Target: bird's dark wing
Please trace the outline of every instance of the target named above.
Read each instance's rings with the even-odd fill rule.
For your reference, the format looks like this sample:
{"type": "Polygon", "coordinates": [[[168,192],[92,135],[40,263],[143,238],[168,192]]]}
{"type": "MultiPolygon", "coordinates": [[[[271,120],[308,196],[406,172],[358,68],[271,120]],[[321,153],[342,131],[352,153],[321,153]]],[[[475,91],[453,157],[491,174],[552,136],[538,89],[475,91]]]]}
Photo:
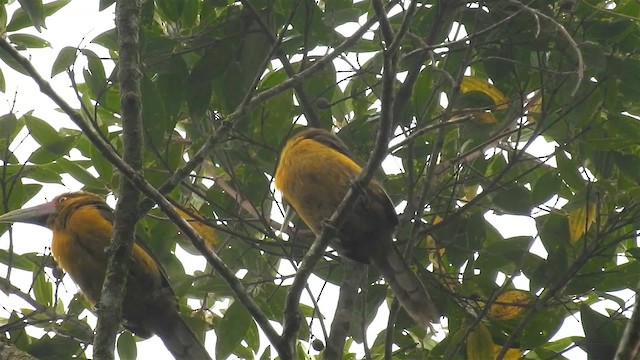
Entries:
{"type": "MultiPolygon", "coordinates": [[[[159,271],[161,275],[162,287],[168,289],[171,294],[175,296],[175,294],[168,280],[168,277],[164,269],[161,265],[159,261],[153,252],[144,242],[137,238],[136,237],[135,244],[137,245],[153,260],[159,271]]],[[[96,207],[103,217],[113,224],[114,220],[114,210],[106,204],[95,204],[96,207]]],[[[136,275],[135,273],[131,273],[132,277],[136,275]]],[[[132,272],[133,268],[129,270],[132,272]]]]}

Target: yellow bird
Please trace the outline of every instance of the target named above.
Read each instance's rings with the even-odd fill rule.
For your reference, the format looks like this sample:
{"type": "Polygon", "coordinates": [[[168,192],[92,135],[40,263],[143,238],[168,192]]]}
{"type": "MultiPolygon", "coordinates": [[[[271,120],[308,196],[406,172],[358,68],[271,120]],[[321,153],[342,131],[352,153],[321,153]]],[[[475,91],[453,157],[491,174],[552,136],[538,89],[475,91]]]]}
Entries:
{"type": "MultiPolygon", "coordinates": [[[[353,160],[346,145],[333,133],[321,129],[309,128],[291,137],[287,142],[281,152],[275,175],[275,185],[281,192],[285,201],[293,207],[301,218],[315,234],[319,234],[324,220],[329,219],[348,192],[352,182],[363,169],[353,160]]],[[[331,244],[341,255],[362,263],[373,263],[381,272],[401,304],[412,318],[421,326],[430,326],[431,322],[439,322],[439,316],[429,296],[420,280],[409,267],[393,243],[393,237],[398,221],[394,206],[381,185],[377,181],[372,180],[346,215],[346,219],[338,232],[338,240],[331,244]]]]}
{"type": "MultiPolygon", "coordinates": [[[[105,251],[110,244],[113,233],[113,211],[100,196],[86,192],[75,192],[58,195],[51,202],[28,208],[12,211],[0,216],[0,223],[24,222],[43,226],[53,230],[52,247],[53,257],[79,287],[94,307],[99,301],[108,261],[108,256],[105,251]]],[[[149,252],[139,244],[135,242],[123,302],[123,326],[140,337],[147,338],[155,334],[159,336],[176,359],[211,359],[201,342],[179,315],[176,298],[162,269],[149,252]]]]}

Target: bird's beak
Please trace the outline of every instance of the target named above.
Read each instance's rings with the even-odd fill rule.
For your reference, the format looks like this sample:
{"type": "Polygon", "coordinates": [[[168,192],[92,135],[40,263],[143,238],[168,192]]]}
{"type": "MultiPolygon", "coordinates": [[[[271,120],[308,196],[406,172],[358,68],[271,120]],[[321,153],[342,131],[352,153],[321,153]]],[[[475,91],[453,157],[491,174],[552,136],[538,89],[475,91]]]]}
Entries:
{"type": "Polygon", "coordinates": [[[0,216],[0,223],[8,223],[21,222],[34,224],[44,226],[46,227],[48,218],[55,213],[56,209],[55,202],[48,202],[43,204],[27,208],[11,211],[0,216]]]}

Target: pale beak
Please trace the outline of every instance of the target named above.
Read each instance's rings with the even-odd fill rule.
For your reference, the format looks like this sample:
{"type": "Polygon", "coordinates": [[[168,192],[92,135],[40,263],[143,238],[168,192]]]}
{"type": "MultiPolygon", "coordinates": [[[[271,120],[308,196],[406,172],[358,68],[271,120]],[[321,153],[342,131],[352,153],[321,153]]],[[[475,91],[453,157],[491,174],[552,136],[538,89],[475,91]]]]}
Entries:
{"type": "Polygon", "coordinates": [[[9,223],[20,222],[34,224],[46,227],[48,218],[56,212],[55,202],[48,202],[43,204],[27,208],[19,209],[8,212],[0,216],[0,223],[9,223]]]}

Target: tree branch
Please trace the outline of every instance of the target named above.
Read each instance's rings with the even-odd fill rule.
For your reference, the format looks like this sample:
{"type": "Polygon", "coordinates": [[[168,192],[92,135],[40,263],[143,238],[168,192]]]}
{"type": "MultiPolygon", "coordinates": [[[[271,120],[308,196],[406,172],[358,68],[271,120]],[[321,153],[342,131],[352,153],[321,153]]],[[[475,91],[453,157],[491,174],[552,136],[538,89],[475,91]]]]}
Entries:
{"type": "Polygon", "coordinates": [[[393,89],[397,72],[397,52],[384,51],[384,68],[382,84],[381,117],[375,145],[371,155],[365,167],[353,182],[348,192],[329,220],[325,223],[320,233],[301,262],[291,287],[285,299],[282,341],[290,350],[291,354],[295,354],[296,335],[299,328],[301,319],[298,310],[301,294],[313,269],[322,256],[331,239],[336,236],[337,231],[342,225],[350,208],[361,194],[368,184],[386,156],[391,128],[393,123],[392,118],[394,95],[393,89]]]}
{"type": "MultiPolygon", "coordinates": [[[[119,329],[122,315],[122,305],[135,235],[135,227],[138,219],[137,208],[139,192],[135,185],[123,177],[120,188],[120,194],[114,216],[114,236],[109,250],[110,255],[97,313],[98,317],[94,347],[94,355],[97,360],[114,359],[114,354],[116,334],[119,329]]],[[[140,83],[141,79],[139,47],[139,34],[140,4],[138,0],[119,0],[116,9],[116,26],[118,30],[119,59],[118,66],[118,80],[120,87],[120,100],[124,145],[123,160],[135,171],[142,170],[142,151],[143,135],[141,93],[140,83]]]]}
{"type": "Polygon", "coordinates": [[[351,325],[356,298],[361,281],[367,266],[348,259],[343,259],[344,273],[343,281],[340,287],[340,292],[337,306],[331,326],[330,333],[326,348],[323,355],[325,360],[342,359],[345,341],[351,325]]]}
{"type": "Polygon", "coordinates": [[[0,341],[0,360],[38,360],[26,352],[18,349],[17,348],[2,341],[0,341]]]}
{"type": "MultiPolygon", "coordinates": [[[[324,65],[341,55],[343,51],[356,44],[360,39],[377,20],[371,17],[351,36],[338,46],[333,51],[317,61],[304,71],[295,74],[280,84],[261,92],[253,97],[248,103],[243,102],[233,113],[229,114],[222,124],[207,140],[191,159],[182,168],[177,170],[159,189],[162,194],[168,193],[196,168],[200,165],[221,139],[227,135],[237,120],[254,107],[260,103],[276,96],[286,90],[296,86],[322,69],[324,65]]],[[[69,105],[65,108],[60,104],[65,102],[55,94],[48,83],[42,79],[27,59],[23,57],[4,40],[0,40],[0,48],[5,50],[26,69],[29,74],[40,86],[42,92],[48,95],[77,123],[70,114],[75,112],[69,105]]],[[[140,206],[140,216],[153,208],[154,202],[150,199],[146,199],[140,206]]],[[[109,161],[118,166],[113,157],[104,155],[109,161]]],[[[77,113],[78,121],[84,121],[77,113]]],[[[397,2],[392,2],[388,6],[393,6],[397,2]]],[[[96,145],[99,150],[103,151],[102,147],[96,145]]]]}
{"type": "MultiPolygon", "coordinates": [[[[262,329],[269,340],[280,354],[281,348],[279,349],[280,337],[270,324],[268,319],[244,288],[240,280],[236,278],[234,273],[229,270],[221,259],[207,247],[202,239],[187,222],[176,211],[174,206],[165,198],[161,192],[148,182],[135,170],[123,161],[84,120],[78,112],[62,99],[38,73],[28,59],[22,56],[4,39],[0,39],[0,47],[22,66],[39,86],[41,91],[52,99],[71,119],[83,132],[96,147],[122,174],[155,203],[169,218],[203,255],[212,266],[227,282],[239,301],[244,305],[262,329]]],[[[229,131],[234,120],[240,116],[247,108],[241,108],[228,117],[227,122],[212,135],[204,146],[198,152],[202,159],[214,146],[218,137],[222,137],[229,131]]],[[[198,162],[194,158],[185,167],[196,167],[198,162]]],[[[284,354],[281,358],[287,358],[284,354]]]]}
{"type": "Polygon", "coordinates": [[[629,360],[638,359],[640,356],[640,283],[636,286],[635,303],[633,313],[625,328],[622,338],[618,346],[614,360],[629,360]]]}

